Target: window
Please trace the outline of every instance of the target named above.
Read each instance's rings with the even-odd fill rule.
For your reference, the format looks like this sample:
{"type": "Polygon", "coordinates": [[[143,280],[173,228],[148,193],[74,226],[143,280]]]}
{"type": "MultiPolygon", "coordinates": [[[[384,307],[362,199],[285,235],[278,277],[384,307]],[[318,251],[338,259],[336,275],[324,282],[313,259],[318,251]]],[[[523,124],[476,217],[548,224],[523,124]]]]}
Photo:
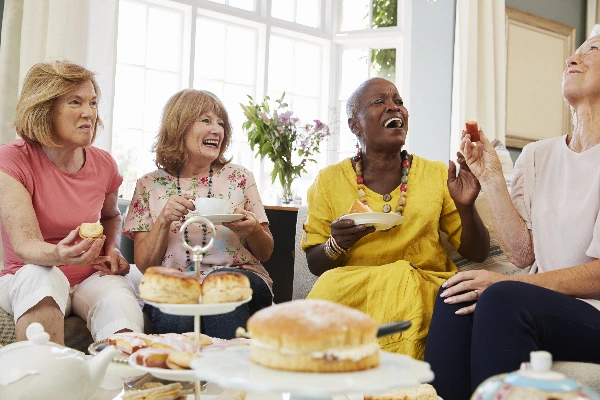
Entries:
{"type": "Polygon", "coordinates": [[[319,169],[346,157],[354,152],[354,137],[346,127],[345,102],[351,91],[368,76],[384,76],[402,86],[406,77],[407,57],[399,57],[406,42],[406,21],[402,17],[411,0],[119,0],[119,28],[113,128],[113,153],[125,178],[119,194],[131,199],[137,178],[155,169],[154,158],[151,148],[158,130],[162,109],[168,98],[181,89],[191,87],[213,91],[223,102],[229,112],[233,128],[233,136],[229,152],[235,162],[253,170],[265,204],[276,205],[277,181],[273,187],[270,177],[272,163],[255,158],[241,127],[244,119],[239,103],[246,103],[248,94],[259,102],[267,95],[276,99],[284,92],[291,109],[303,120],[319,119],[330,124],[334,133],[321,152],[318,164],[309,166],[306,174],[294,184],[302,197],[319,169]]]}

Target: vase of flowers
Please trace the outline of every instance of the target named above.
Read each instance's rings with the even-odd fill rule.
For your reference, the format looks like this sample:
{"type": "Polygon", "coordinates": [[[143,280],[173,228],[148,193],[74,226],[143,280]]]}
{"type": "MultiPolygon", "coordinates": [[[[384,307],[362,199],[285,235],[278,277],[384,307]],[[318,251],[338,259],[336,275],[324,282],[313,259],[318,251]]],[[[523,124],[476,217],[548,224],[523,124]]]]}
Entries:
{"type": "Polygon", "coordinates": [[[267,157],[273,162],[274,166],[271,176],[272,183],[278,180],[283,190],[282,203],[287,204],[293,203],[292,183],[294,179],[300,177],[302,172],[306,172],[305,168],[308,162],[315,162],[314,155],[319,152],[319,148],[323,140],[330,135],[329,127],[317,119],[310,122],[301,122],[287,106],[284,92],[281,97],[274,101],[274,105],[270,105],[271,99],[267,96],[262,103],[257,103],[250,95],[248,105],[240,104],[246,117],[243,127],[248,136],[248,141],[252,150],[256,149],[256,154],[262,157],[267,157]]]}

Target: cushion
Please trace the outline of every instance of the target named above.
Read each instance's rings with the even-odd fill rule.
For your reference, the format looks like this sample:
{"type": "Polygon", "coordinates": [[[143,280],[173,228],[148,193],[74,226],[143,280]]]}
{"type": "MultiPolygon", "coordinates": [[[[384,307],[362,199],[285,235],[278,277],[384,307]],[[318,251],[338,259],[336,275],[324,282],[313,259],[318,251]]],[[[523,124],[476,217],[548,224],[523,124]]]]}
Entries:
{"type": "Polygon", "coordinates": [[[302,205],[298,210],[296,226],[295,245],[294,270],[293,290],[292,297],[293,300],[306,298],[306,297],[312,288],[318,277],[312,274],[309,270],[305,253],[301,246],[301,243],[304,232],[303,225],[307,219],[308,214],[307,205],[302,205]]]}

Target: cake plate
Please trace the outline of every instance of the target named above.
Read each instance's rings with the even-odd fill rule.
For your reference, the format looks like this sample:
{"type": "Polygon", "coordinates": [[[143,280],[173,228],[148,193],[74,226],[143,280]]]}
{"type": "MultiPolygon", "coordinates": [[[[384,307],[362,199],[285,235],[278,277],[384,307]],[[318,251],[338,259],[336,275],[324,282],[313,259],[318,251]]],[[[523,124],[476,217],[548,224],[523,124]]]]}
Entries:
{"type": "MultiPolygon", "coordinates": [[[[180,237],[184,248],[192,253],[191,259],[194,263],[194,270],[195,276],[199,281],[201,278],[201,266],[202,260],[207,251],[213,244],[216,233],[214,225],[209,219],[198,215],[187,218],[180,228],[180,237]],[[193,223],[206,224],[210,238],[206,246],[202,247],[198,245],[192,246],[186,241],[185,234],[186,228],[193,223]]],[[[194,317],[194,331],[195,335],[196,351],[200,350],[201,315],[212,315],[230,312],[240,305],[245,303],[251,300],[251,296],[243,301],[238,302],[215,304],[185,304],[187,305],[147,302],[147,303],[159,308],[162,312],[170,314],[192,316],[194,317]]],[[[201,382],[191,370],[167,370],[159,368],[149,368],[138,365],[132,355],[129,359],[129,364],[133,367],[153,375],[162,379],[178,381],[185,380],[194,380],[194,389],[195,400],[200,400],[201,386],[201,382]]]]}
{"type": "Polygon", "coordinates": [[[292,400],[330,400],[332,396],[350,393],[377,393],[391,389],[416,387],[421,383],[432,381],[434,376],[428,363],[404,355],[380,351],[380,363],[378,367],[362,371],[339,373],[306,373],[283,371],[263,367],[250,362],[250,349],[246,347],[232,347],[219,352],[204,353],[202,357],[195,359],[191,365],[198,379],[209,380],[224,388],[236,389],[259,392],[290,392],[292,400]]]}

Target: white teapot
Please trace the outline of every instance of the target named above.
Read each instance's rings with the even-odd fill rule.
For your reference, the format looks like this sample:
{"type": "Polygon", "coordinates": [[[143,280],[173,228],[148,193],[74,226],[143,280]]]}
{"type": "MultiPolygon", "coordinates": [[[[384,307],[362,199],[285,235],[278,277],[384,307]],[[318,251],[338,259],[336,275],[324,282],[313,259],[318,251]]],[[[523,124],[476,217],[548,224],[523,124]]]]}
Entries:
{"type": "Polygon", "coordinates": [[[23,400],[86,400],[93,396],[98,388],[113,357],[120,353],[114,346],[109,346],[97,355],[89,360],[79,351],[50,342],[50,336],[39,323],[32,323],[26,330],[27,341],[10,344],[0,350],[0,399],[23,400]]]}

